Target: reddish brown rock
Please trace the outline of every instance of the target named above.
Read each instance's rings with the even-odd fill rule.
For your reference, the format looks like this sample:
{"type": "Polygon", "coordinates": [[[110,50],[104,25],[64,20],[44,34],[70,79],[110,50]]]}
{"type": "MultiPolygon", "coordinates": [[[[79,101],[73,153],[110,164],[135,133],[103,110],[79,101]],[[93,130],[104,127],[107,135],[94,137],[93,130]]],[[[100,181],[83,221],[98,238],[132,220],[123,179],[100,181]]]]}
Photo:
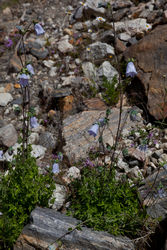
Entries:
{"type": "Polygon", "coordinates": [[[167,118],[167,95],[165,90],[167,82],[167,44],[166,40],[167,36],[167,25],[162,25],[157,27],[136,44],[127,49],[124,53],[126,60],[129,58],[134,58],[136,61],[136,63],[138,74],[137,76],[141,83],[141,88],[144,87],[144,91],[146,96],[148,100],[147,103],[147,107],[150,114],[157,120],[167,118]]]}
{"type": "Polygon", "coordinates": [[[88,110],[105,110],[107,108],[104,102],[99,98],[90,98],[92,99],[88,99],[84,100],[84,103],[88,110]]]}

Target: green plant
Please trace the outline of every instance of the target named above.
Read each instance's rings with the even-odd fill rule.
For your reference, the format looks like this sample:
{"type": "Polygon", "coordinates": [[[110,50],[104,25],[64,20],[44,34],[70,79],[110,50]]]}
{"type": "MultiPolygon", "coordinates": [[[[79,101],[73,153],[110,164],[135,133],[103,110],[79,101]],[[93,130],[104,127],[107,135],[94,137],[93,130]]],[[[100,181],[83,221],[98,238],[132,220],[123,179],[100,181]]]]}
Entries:
{"type": "Polygon", "coordinates": [[[146,211],[141,205],[139,201],[136,188],[130,186],[129,182],[125,179],[121,181],[116,181],[115,176],[115,170],[113,169],[111,170],[101,166],[95,167],[87,167],[83,168],[81,180],[77,180],[72,183],[72,195],[70,198],[71,202],[71,206],[68,212],[78,219],[84,221],[88,220],[86,225],[95,229],[96,230],[103,230],[107,231],[112,234],[117,235],[125,235],[133,238],[138,235],[143,226],[144,222],[146,218],[146,211]]]}
{"type": "Polygon", "coordinates": [[[31,148],[32,147],[28,146],[28,151],[27,158],[23,158],[21,148],[18,152],[13,163],[11,163],[9,167],[9,171],[7,175],[1,177],[0,186],[0,210],[2,214],[0,217],[0,249],[10,249],[17,238],[21,232],[24,225],[28,222],[29,216],[31,212],[37,205],[42,206],[48,206],[48,201],[51,197],[54,189],[55,189],[55,185],[53,180],[51,171],[46,175],[39,174],[38,169],[35,158],[31,156],[31,148]]]}
{"type": "Polygon", "coordinates": [[[108,105],[114,105],[118,102],[119,98],[119,90],[116,86],[118,82],[117,80],[117,76],[115,75],[112,80],[112,82],[109,81],[104,77],[102,86],[104,89],[103,93],[102,91],[102,96],[105,101],[108,105]]]}

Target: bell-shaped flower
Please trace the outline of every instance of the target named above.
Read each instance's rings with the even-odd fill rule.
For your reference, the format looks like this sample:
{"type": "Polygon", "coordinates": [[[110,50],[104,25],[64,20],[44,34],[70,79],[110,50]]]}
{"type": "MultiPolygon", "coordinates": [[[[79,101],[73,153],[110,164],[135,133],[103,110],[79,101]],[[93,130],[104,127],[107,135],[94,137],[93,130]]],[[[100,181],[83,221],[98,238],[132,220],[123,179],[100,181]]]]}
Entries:
{"type": "Polygon", "coordinates": [[[136,76],[137,74],[137,72],[135,67],[133,63],[134,62],[130,62],[127,64],[126,73],[126,77],[132,77],[132,78],[136,76]]]}
{"type": "Polygon", "coordinates": [[[95,138],[97,134],[99,129],[99,124],[95,123],[95,124],[91,126],[91,127],[88,131],[89,135],[93,135],[95,138]]]}
{"type": "Polygon", "coordinates": [[[106,118],[100,118],[98,122],[99,126],[102,127],[106,124],[105,119],[106,118]]]}
{"type": "Polygon", "coordinates": [[[59,164],[55,162],[52,167],[52,173],[57,174],[60,172],[59,165],[59,164]]]}
{"type": "Polygon", "coordinates": [[[4,151],[0,150],[0,159],[4,158],[3,157],[3,152],[4,151]]]}
{"type": "Polygon", "coordinates": [[[36,23],[34,27],[35,27],[35,30],[37,35],[41,35],[45,33],[44,29],[42,27],[39,23],[36,23]]]}
{"type": "Polygon", "coordinates": [[[58,154],[58,160],[61,161],[63,160],[63,155],[60,151],[58,154]]]}
{"type": "Polygon", "coordinates": [[[31,75],[34,75],[35,74],[33,66],[30,64],[29,63],[26,67],[28,71],[31,75]]]}
{"type": "Polygon", "coordinates": [[[40,125],[39,124],[36,117],[32,117],[31,116],[30,121],[31,128],[36,128],[40,125]]]}
{"type": "Polygon", "coordinates": [[[28,86],[29,82],[28,81],[30,77],[29,75],[22,73],[24,74],[20,74],[18,77],[20,78],[19,82],[22,87],[24,87],[28,86]]]}

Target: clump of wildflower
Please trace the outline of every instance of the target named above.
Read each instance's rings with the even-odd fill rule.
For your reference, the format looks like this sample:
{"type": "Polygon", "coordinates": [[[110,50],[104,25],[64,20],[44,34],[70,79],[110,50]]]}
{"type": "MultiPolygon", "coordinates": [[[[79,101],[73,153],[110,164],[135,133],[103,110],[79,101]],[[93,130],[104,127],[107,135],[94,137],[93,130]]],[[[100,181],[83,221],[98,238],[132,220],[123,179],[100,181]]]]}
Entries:
{"type": "Polygon", "coordinates": [[[35,74],[33,66],[30,64],[29,63],[26,67],[28,71],[31,75],[34,75],[35,74]]]}
{"type": "Polygon", "coordinates": [[[87,158],[85,163],[85,167],[94,167],[95,166],[92,161],[91,162],[89,158],[87,158]]]}
{"type": "Polygon", "coordinates": [[[96,17],[96,21],[101,22],[106,22],[106,19],[102,17],[96,17]]]}
{"type": "Polygon", "coordinates": [[[36,117],[32,117],[31,116],[30,121],[31,128],[36,128],[40,125],[39,124],[36,117]]]}
{"type": "Polygon", "coordinates": [[[142,144],[144,145],[139,145],[138,147],[140,151],[146,152],[148,149],[148,148],[147,144],[142,144]]]}
{"type": "Polygon", "coordinates": [[[35,26],[35,30],[37,35],[41,35],[45,33],[44,29],[42,27],[39,23],[36,23],[35,26]]]}
{"type": "Polygon", "coordinates": [[[127,65],[126,72],[126,77],[132,77],[132,78],[136,76],[137,74],[137,72],[133,62],[129,62],[127,65]]]}
{"type": "Polygon", "coordinates": [[[28,74],[22,73],[24,74],[21,74],[17,77],[20,78],[19,82],[22,87],[24,87],[28,86],[30,77],[28,74]]]}

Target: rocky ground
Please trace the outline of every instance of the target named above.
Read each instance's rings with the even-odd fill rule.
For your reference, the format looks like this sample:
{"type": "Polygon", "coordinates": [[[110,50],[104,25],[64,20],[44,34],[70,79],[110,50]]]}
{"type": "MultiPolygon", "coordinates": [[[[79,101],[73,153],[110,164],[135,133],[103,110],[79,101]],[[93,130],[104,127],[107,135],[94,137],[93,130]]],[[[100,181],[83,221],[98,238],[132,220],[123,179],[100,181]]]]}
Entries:
{"type": "MultiPolygon", "coordinates": [[[[166,218],[166,196],[167,142],[167,129],[156,126],[153,122],[160,120],[164,122],[167,115],[166,102],[166,57],[167,47],[166,42],[167,24],[167,1],[163,0],[139,1],[111,1],[87,0],[84,4],[77,1],[54,0],[42,1],[20,1],[20,4],[0,7],[0,67],[1,71],[0,82],[0,146],[3,151],[0,168],[1,172],[6,173],[5,162],[10,160],[17,151],[19,134],[22,124],[21,106],[22,102],[21,90],[18,83],[17,74],[21,70],[21,65],[17,49],[17,43],[19,39],[16,27],[18,25],[26,26],[36,18],[43,26],[46,34],[37,38],[33,32],[26,37],[25,46],[27,59],[31,61],[35,70],[35,75],[31,81],[31,106],[34,107],[39,126],[31,129],[29,140],[32,145],[33,153],[37,160],[40,171],[44,172],[53,164],[54,156],[60,151],[63,155],[63,160],[60,166],[60,173],[55,175],[56,187],[54,194],[56,199],[52,209],[59,210],[66,204],[67,185],[71,182],[71,178],[79,178],[81,166],[76,163],[82,160],[83,164],[88,160],[88,151],[99,149],[99,134],[95,137],[89,135],[88,131],[92,124],[105,117],[107,108],[111,109],[108,125],[103,132],[103,141],[105,148],[112,147],[116,136],[120,102],[114,105],[108,106],[105,97],[106,90],[103,85],[103,76],[110,82],[114,75],[118,75],[115,65],[115,54],[121,62],[127,62],[129,58],[134,58],[138,74],[127,87],[123,102],[122,123],[122,132],[116,154],[119,158],[117,166],[117,179],[125,173],[130,181],[136,183],[139,177],[143,181],[143,185],[139,189],[142,201],[148,206],[148,213],[156,218],[160,216],[164,219],[166,218]],[[113,6],[113,14],[104,8],[107,1],[113,6]],[[156,188],[150,193],[150,183],[156,188]],[[116,39],[114,44],[114,26],[116,33],[116,39]],[[155,175],[160,176],[155,182],[155,175]],[[9,40],[13,41],[9,47],[9,40]],[[13,151],[11,156],[11,146],[13,151]],[[101,8],[99,4],[103,4],[101,8]]],[[[111,164],[111,154],[106,150],[104,156],[99,156],[93,164],[100,163],[111,164]]],[[[110,248],[106,245],[106,249],[119,249],[115,247],[110,248]]],[[[103,249],[99,247],[91,249],[103,249]]]]}

